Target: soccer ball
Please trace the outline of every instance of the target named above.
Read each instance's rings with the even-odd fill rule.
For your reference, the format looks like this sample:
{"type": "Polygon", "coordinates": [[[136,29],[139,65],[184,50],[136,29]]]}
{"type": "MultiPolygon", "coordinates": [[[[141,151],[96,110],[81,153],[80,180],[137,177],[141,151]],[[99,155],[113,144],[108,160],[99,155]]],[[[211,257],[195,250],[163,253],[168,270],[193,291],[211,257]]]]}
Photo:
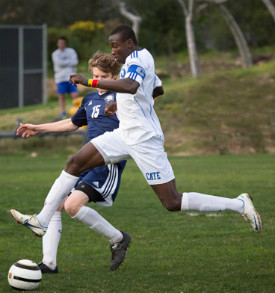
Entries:
{"type": "Polygon", "coordinates": [[[8,279],[9,285],[15,289],[24,290],[33,290],[37,288],[38,288],[42,278],[42,274],[40,269],[36,263],[30,260],[23,259],[14,263],[11,267],[8,273],[8,279]]]}

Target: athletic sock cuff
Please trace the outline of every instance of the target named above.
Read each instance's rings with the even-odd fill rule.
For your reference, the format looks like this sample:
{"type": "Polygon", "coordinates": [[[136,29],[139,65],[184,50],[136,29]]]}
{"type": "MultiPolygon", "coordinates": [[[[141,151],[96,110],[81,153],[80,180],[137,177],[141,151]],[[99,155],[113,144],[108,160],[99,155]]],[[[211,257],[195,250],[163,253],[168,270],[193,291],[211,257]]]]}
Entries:
{"type": "Polygon", "coordinates": [[[68,173],[64,170],[62,170],[61,175],[71,179],[77,180],[79,177],[72,175],[68,173]]]}
{"type": "Polygon", "coordinates": [[[89,210],[89,208],[85,206],[83,206],[83,208],[82,206],[76,215],[71,218],[76,219],[78,219],[76,220],[82,221],[85,217],[87,214],[89,210]]]}
{"type": "Polygon", "coordinates": [[[51,219],[52,220],[56,221],[61,220],[61,212],[60,211],[56,211],[53,215],[51,219]]]}
{"type": "Polygon", "coordinates": [[[182,196],[181,206],[181,210],[184,211],[189,210],[188,198],[187,193],[183,193],[182,196]]]}

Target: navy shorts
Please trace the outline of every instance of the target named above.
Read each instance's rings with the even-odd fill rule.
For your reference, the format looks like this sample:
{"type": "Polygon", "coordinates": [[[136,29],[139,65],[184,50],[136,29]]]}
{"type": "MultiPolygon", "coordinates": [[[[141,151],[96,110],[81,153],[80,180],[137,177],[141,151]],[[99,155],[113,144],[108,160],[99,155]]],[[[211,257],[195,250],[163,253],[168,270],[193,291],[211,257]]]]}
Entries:
{"type": "MultiPolygon", "coordinates": [[[[90,186],[97,191],[100,196],[103,198],[99,201],[95,200],[96,203],[103,206],[111,206],[117,195],[120,184],[121,178],[122,173],[126,164],[126,161],[121,161],[115,164],[111,164],[100,167],[95,168],[91,170],[88,170],[82,173],[81,174],[75,186],[75,189],[82,182],[84,182],[90,186]]],[[[94,201],[90,199],[89,196],[90,201],[94,201]]]]}

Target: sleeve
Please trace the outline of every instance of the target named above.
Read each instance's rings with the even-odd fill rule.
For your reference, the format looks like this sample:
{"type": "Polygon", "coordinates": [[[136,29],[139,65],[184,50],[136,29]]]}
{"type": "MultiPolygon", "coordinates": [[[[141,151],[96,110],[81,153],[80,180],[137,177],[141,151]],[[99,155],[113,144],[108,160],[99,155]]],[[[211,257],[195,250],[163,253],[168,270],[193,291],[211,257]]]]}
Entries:
{"type": "Polygon", "coordinates": [[[55,55],[54,57],[55,53],[55,50],[54,52],[52,52],[51,56],[53,63],[54,61],[55,55]]]}
{"type": "Polygon", "coordinates": [[[159,77],[155,74],[154,84],[154,88],[161,87],[162,86],[162,82],[159,77]]]}
{"type": "Polygon", "coordinates": [[[140,59],[138,58],[131,58],[130,62],[128,64],[128,69],[126,73],[125,78],[130,78],[140,83],[140,85],[143,81],[146,75],[146,73],[143,65],[140,59]]]}
{"type": "Polygon", "coordinates": [[[55,50],[52,54],[52,60],[54,64],[58,65],[59,63],[59,59],[57,55],[58,55],[56,51],[55,50]]]}
{"type": "Polygon", "coordinates": [[[84,126],[82,125],[87,125],[87,118],[86,114],[85,103],[84,104],[85,96],[82,101],[81,105],[78,109],[76,113],[72,116],[71,120],[73,124],[79,127],[84,126]]]}
{"type": "Polygon", "coordinates": [[[79,61],[78,60],[78,56],[75,50],[73,49],[71,49],[70,56],[70,62],[69,60],[70,64],[68,65],[72,66],[76,66],[77,65],[79,61]]]}

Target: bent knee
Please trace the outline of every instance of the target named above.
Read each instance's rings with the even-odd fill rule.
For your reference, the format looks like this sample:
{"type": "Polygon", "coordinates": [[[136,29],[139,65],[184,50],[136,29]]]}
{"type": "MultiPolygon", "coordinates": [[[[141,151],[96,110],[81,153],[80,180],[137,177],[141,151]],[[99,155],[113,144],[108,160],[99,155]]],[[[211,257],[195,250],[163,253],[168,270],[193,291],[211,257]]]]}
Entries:
{"type": "Polygon", "coordinates": [[[67,160],[66,165],[65,171],[72,175],[79,176],[82,170],[81,169],[81,165],[79,161],[77,159],[75,155],[70,155],[67,160]]]}
{"type": "Polygon", "coordinates": [[[68,214],[69,215],[72,217],[76,217],[75,216],[78,212],[79,208],[78,210],[78,207],[73,204],[68,200],[67,200],[64,205],[64,208],[65,210],[68,214]]]}
{"type": "Polygon", "coordinates": [[[77,162],[75,158],[75,155],[70,155],[72,156],[69,156],[67,160],[66,165],[67,168],[70,167],[77,165],[77,162]]]}

